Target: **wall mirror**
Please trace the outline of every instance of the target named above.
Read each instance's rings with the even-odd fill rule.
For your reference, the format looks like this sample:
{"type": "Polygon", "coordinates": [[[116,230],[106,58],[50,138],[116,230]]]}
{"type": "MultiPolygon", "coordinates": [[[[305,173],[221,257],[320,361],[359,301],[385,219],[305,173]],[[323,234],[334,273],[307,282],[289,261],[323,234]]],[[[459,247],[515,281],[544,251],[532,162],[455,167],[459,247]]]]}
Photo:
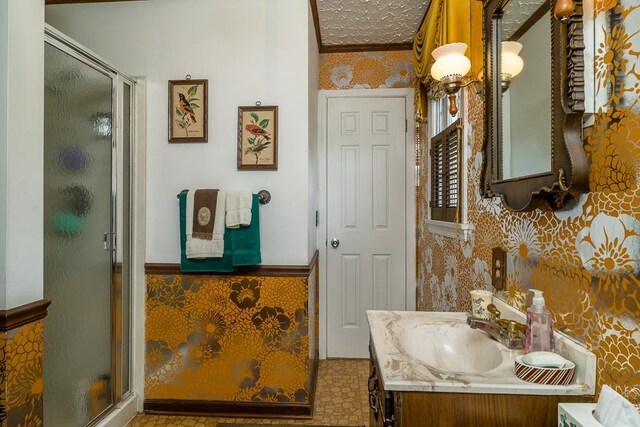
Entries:
{"type": "Polygon", "coordinates": [[[573,14],[562,23],[553,16],[554,0],[486,0],[484,7],[484,64],[485,106],[484,176],[481,190],[486,197],[500,197],[510,210],[519,211],[541,208],[560,209],[576,194],[587,189],[588,167],[582,140],[582,120],[584,109],[584,69],[581,1],[574,1],[576,8],[573,14]]]}

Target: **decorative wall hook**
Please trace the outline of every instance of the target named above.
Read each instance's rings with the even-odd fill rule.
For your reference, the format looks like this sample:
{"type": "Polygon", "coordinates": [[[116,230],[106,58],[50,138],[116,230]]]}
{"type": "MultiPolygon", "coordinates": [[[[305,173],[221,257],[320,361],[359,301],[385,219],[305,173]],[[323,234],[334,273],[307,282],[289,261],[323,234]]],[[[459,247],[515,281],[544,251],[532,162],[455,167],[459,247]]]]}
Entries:
{"type": "Polygon", "coordinates": [[[269,191],[265,190],[261,190],[258,192],[259,202],[259,203],[264,205],[269,203],[271,199],[271,195],[269,191]]]}

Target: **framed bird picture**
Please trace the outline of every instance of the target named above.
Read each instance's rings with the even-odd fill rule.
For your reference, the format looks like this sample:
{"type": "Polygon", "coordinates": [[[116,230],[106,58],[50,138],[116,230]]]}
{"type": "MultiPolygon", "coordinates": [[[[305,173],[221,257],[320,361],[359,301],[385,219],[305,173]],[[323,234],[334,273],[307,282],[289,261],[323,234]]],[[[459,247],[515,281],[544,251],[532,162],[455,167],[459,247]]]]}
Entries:
{"type": "Polygon", "coordinates": [[[277,139],[278,119],[278,106],[261,106],[259,102],[254,106],[242,106],[238,107],[238,133],[237,170],[277,170],[277,163],[278,143],[277,139]]]}
{"type": "Polygon", "coordinates": [[[207,142],[208,134],[208,80],[204,79],[200,80],[196,80],[190,79],[188,75],[186,80],[170,80],[168,87],[168,103],[169,107],[168,114],[168,126],[169,142],[207,142]]]}

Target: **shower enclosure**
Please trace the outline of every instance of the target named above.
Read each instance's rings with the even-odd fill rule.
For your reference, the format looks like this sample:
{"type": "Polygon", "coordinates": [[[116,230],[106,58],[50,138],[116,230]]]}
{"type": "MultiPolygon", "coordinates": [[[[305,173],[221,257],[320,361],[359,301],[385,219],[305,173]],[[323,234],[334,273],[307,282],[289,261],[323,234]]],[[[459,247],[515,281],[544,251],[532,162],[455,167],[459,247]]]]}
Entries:
{"type": "Polygon", "coordinates": [[[45,325],[45,363],[44,419],[47,426],[82,426],[94,424],[108,413],[130,393],[131,340],[131,165],[135,80],[124,75],[54,30],[47,29],[45,37],[44,226],[44,295],[52,302],[45,325]]]}

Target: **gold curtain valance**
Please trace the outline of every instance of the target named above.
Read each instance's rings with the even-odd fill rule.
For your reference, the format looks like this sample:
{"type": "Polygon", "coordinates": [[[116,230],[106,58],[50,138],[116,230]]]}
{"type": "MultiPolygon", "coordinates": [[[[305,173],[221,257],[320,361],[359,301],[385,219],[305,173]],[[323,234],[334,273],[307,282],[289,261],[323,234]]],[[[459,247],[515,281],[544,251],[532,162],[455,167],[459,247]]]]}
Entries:
{"type": "Polygon", "coordinates": [[[414,37],[413,44],[415,73],[418,80],[422,80],[429,75],[430,66],[432,62],[431,53],[435,47],[435,43],[438,26],[437,27],[443,3],[443,0],[432,0],[428,8],[427,14],[422,25],[414,37]]]}
{"type": "Polygon", "coordinates": [[[414,53],[414,62],[416,77],[416,111],[419,117],[424,117],[426,113],[426,88],[429,84],[430,78],[430,70],[433,63],[432,53],[434,49],[447,43],[464,42],[469,46],[467,53],[471,61],[471,72],[474,77],[478,75],[482,68],[482,1],[476,0],[432,0],[428,8],[427,14],[422,25],[414,37],[413,49],[414,53]]]}

